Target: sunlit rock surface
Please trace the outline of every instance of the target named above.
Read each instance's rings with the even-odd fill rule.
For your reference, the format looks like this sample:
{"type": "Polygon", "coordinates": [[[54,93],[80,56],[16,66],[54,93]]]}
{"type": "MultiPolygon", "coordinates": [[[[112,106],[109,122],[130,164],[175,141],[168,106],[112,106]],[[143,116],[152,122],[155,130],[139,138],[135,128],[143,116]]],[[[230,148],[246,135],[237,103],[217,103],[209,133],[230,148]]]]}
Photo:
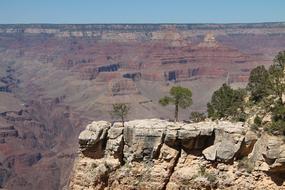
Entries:
{"type": "Polygon", "coordinates": [[[155,119],[135,120],[126,122],[124,128],[118,122],[111,125],[107,122],[101,121],[90,124],[79,136],[80,150],[78,157],[75,163],[69,187],[71,189],[161,189],[201,189],[218,188],[222,189],[229,188],[237,189],[241,188],[248,189],[285,189],[283,172],[285,168],[284,149],[284,143],[281,137],[274,137],[263,133],[260,138],[243,123],[233,123],[225,121],[213,122],[204,122],[189,124],[180,122],[176,123],[155,119]],[[93,130],[94,125],[97,129],[93,130]]]}

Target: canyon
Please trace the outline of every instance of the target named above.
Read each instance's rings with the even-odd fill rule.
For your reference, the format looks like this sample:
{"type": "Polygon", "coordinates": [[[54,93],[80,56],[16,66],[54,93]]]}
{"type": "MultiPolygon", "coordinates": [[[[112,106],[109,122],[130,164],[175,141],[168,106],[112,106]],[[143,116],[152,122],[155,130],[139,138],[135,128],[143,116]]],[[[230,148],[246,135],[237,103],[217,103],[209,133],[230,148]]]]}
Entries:
{"type": "MultiPolygon", "coordinates": [[[[181,112],[180,119],[185,120],[189,119],[190,111],[197,111],[204,112],[214,90],[226,83],[236,88],[245,86],[251,70],[258,65],[264,65],[268,67],[277,53],[285,48],[285,23],[261,23],[257,24],[109,24],[63,25],[41,24],[13,25],[0,25],[0,188],[15,189],[62,189],[67,187],[74,160],[78,149],[78,136],[88,123],[94,120],[113,120],[109,113],[113,103],[124,102],[132,107],[127,119],[137,119],[156,118],[173,119],[172,107],[163,107],[158,104],[159,98],[167,94],[172,86],[179,85],[191,88],[193,95],[193,104],[190,109],[181,112]]],[[[176,150],[172,150],[176,156],[176,150]]]]}

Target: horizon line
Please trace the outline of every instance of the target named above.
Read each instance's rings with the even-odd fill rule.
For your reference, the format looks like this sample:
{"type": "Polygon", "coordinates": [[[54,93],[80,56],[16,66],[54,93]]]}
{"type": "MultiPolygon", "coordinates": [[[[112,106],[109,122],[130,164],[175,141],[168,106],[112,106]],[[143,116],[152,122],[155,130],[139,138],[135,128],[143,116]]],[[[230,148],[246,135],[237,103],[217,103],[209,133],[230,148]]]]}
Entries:
{"type": "Polygon", "coordinates": [[[180,22],[174,23],[176,22],[160,22],[162,23],[157,22],[133,23],[121,22],[111,23],[113,22],[105,23],[50,23],[46,22],[40,23],[34,22],[36,23],[0,23],[0,25],[148,25],[188,25],[192,24],[193,25],[197,25],[201,24],[203,25],[207,24],[220,25],[225,25],[244,24],[285,24],[285,20],[283,21],[274,21],[256,22],[192,22],[194,23],[188,22],[180,22]]]}

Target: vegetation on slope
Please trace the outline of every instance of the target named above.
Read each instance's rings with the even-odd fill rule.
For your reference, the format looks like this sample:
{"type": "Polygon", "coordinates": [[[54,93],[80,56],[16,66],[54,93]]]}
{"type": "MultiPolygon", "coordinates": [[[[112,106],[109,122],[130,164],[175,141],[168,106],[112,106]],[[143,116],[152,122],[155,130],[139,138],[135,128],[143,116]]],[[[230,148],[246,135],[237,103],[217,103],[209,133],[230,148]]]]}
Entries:
{"type": "Polygon", "coordinates": [[[252,70],[249,79],[246,89],[238,89],[236,90],[225,84],[216,91],[214,92],[211,100],[207,106],[208,117],[215,119],[221,119],[223,118],[238,121],[246,121],[250,123],[251,118],[254,117],[252,125],[257,130],[261,125],[266,130],[274,134],[281,134],[285,135],[285,95],[285,51],[279,53],[275,58],[272,65],[270,66],[268,70],[263,66],[259,66],[252,70]]]}

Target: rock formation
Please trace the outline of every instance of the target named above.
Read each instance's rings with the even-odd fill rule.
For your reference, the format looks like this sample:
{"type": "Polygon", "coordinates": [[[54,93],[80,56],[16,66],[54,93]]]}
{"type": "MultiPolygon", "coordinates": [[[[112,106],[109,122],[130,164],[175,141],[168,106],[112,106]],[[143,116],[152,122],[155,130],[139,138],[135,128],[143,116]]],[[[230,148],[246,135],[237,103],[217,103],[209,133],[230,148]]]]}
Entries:
{"type": "Polygon", "coordinates": [[[130,80],[126,80],[122,79],[121,80],[117,80],[110,82],[108,92],[109,95],[113,96],[122,95],[139,94],[139,92],[134,82],[130,80]]]}
{"type": "MultiPolygon", "coordinates": [[[[190,88],[193,92],[193,104],[190,111],[204,111],[213,91],[226,82],[234,86],[245,86],[251,69],[259,65],[270,65],[274,56],[281,50],[285,49],[285,23],[262,23],[258,24],[160,24],[106,24],[60,25],[48,24],[0,25],[0,187],[16,190],[35,190],[39,189],[58,190],[65,186],[77,147],[77,136],[87,123],[93,120],[110,120],[111,104],[121,102],[129,104],[132,108],[128,119],[151,118],[155,117],[172,118],[172,107],[164,108],[158,104],[158,98],[164,96],[174,84],[190,88]],[[199,47],[200,43],[206,43],[208,47],[199,47]],[[219,46],[209,46],[215,43],[219,46]],[[213,35],[207,35],[210,31],[213,35]]],[[[182,111],[180,119],[188,119],[190,113],[182,111]]],[[[212,150],[220,151],[221,146],[215,146],[212,150]]],[[[250,150],[249,144],[247,149],[243,154],[250,150]]],[[[177,150],[173,149],[174,158],[177,150]]]]}
{"type": "Polygon", "coordinates": [[[96,189],[215,189],[285,189],[284,177],[285,165],[285,145],[281,137],[274,137],[264,133],[259,137],[243,123],[233,123],[224,121],[214,122],[203,122],[190,124],[169,122],[164,120],[152,119],[148,120],[137,120],[126,122],[123,128],[120,123],[111,124],[105,121],[93,122],[79,135],[80,152],[74,167],[69,187],[71,190],[96,189]]]}
{"type": "Polygon", "coordinates": [[[215,37],[213,33],[210,32],[206,34],[204,38],[204,41],[198,45],[201,47],[206,47],[211,48],[218,47],[218,42],[217,42],[215,37]]]}

